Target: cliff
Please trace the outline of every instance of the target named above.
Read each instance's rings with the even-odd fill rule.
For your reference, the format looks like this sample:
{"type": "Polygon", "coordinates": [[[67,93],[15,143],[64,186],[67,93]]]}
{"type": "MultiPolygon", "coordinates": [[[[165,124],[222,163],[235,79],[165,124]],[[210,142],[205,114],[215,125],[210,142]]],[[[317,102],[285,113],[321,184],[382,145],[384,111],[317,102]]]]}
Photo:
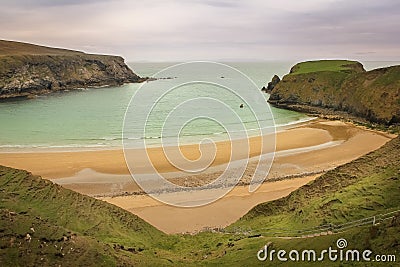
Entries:
{"type": "Polygon", "coordinates": [[[111,85],[119,85],[130,82],[141,82],[143,79],[133,73],[125,63],[123,58],[118,56],[87,54],[82,52],[41,46],[23,43],[0,40],[0,99],[16,97],[28,97],[62,90],[100,86],[111,85]]]}
{"type": "Polygon", "coordinates": [[[269,102],[274,106],[292,109],[301,111],[322,113],[328,111],[334,114],[344,113],[376,123],[388,125],[396,124],[400,122],[400,66],[395,66],[377,69],[369,71],[365,71],[361,63],[353,61],[337,60],[324,60],[299,63],[292,68],[289,74],[285,75],[281,81],[277,83],[271,92],[269,102]]]}

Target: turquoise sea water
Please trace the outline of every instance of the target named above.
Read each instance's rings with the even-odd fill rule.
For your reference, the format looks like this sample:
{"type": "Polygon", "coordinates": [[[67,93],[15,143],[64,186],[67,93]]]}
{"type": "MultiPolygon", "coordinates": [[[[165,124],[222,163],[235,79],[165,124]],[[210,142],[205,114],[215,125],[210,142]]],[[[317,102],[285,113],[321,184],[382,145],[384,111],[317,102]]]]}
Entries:
{"type": "MultiPolygon", "coordinates": [[[[0,102],[0,148],[4,150],[44,148],[66,149],[75,148],[113,148],[122,146],[122,130],[125,111],[133,94],[138,90],[141,84],[127,84],[119,87],[97,88],[57,93],[28,100],[22,100],[7,102],[0,102]]],[[[194,85],[199,87],[194,90],[187,90],[161,102],[157,107],[157,116],[153,116],[146,133],[138,133],[139,138],[154,139],[160,138],[160,131],[166,114],[171,111],[171,102],[179,103],[181,99],[202,96],[224,94],[224,90],[217,90],[211,87],[194,85]]],[[[238,69],[250,77],[259,89],[263,86],[277,73],[280,77],[287,73],[294,62],[259,62],[257,63],[227,63],[231,66],[238,69]]],[[[214,136],[220,134],[220,139],[225,139],[224,130],[219,124],[204,120],[197,120],[182,129],[181,134],[185,143],[197,142],[206,136],[214,136]]],[[[272,108],[276,124],[281,125],[294,123],[308,118],[303,115],[295,112],[272,108]]],[[[139,76],[150,76],[164,68],[176,63],[135,63],[130,65],[139,76]]],[[[244,111],[243,119],[247,129],[253,129],[254,123],[251,116],[247,116],[244,111]]],[[[167,86],[172,80],[151,81],[151,83],[162,83],[167,86]]],[[[232,108],[238,108],[237,104],[232,100],[232,108]]],[[[229,100],[224,95],[219,95],[226,99],[229,105],[229,100]]],[[[180,128],[183,125],[175,125],[180,128]]],[[[149,89],[149,94],[153,93],[149,89]]]]}

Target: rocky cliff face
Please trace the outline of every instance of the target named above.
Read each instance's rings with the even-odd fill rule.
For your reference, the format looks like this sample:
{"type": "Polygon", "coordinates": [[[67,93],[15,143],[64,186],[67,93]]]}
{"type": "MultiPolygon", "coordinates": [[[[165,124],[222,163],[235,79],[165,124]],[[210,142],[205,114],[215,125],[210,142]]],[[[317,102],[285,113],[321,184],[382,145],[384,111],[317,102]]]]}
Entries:
{"type": "Polygon", "coordinates": [[[111,56],[87,54],[81,52],[50,48],[27,44],[4,41],[0,41],[0,99],[16,97],[27,97],[61,90],[111,85],[118,85],[130,82],[139,82],[143,80],[140,77],[133,73],[125,63],[123,58],[118,56],[111,56]]]}
{"type": "Polygon", "coordinates": [[[396,66],[378,69],[366,72],[360,63],[356,62],[342,61],[319,61],[317,62],[308,62],[300,63],[293,67],[290,73],[284,77],[274,88],[271,92],[269,102],[276,106],[300,110],[309,111],[314,108],[330,109],[332,111],[345,112],[352,115],[363,118],[369,121],[388,125],[395,124],[400,122],[400,66],[396,66]]]}

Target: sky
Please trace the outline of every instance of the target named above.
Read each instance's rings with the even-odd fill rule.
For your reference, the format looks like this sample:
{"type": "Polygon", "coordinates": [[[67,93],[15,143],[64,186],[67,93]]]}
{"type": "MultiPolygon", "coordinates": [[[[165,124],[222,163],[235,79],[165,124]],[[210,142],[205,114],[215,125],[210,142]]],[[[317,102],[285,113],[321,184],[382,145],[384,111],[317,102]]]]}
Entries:
{"type": "Polygon", "coordinates": [[[129,61],[177,61],[200,60],[231,61],[300,60],[334,58],[344,58],[364,61],[373,60],[400,60],[400,1],[396,0],[256,0],[116,0],[16,0],[8,1],[0,0],[0,39],[21,41],[94,53],[121,55],[129,61]]]}

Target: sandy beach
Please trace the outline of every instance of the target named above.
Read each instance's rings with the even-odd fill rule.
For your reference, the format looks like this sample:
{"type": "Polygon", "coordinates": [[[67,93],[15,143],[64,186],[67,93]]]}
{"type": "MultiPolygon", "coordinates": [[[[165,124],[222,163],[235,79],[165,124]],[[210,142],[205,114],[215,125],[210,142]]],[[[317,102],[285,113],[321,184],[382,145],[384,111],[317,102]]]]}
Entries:
{"type": "MultiPolygon", "coordinates": [[[[170,233],[198,231],[206,227],[223,227],[235,221],[257,204],[282,197],[319,176],[323,172],[350,161],[378,148],[394,137],[390,135],[357,127],[352,124],[339,121],[315,120],[278,132],[276,136],[276,156],[266,182],[254,193],[249,193],[247,183],[258,162],[250,161],[240,185],[235,188],[228,194],[214,203],[199,208],[176,208],[159,202],[144,194],[131,179],[122,150],[77,151],[71,152],[51,152],[47,151],[35,152],[0,152],[0,164],[16,168],[25,169],[36,175],[40,175],[73,190],[100,198],[121,207],[138,215],[164,232],[170,233]]],[[[215,154],[211,161],[206,157],[198,162],[201,166],[210,162],[212,167],[204,174],[190,176],[178,172],[177,168],[169,163],[161,148],[151,148],[147,150],[152,163],[159,172],[166,173],[174,183],[193,186],[210,182],[219,174],[230,159],[230,149],[232,144],[228,142],[219,142],[214,146],[201,146],[202,155],[215,154]]],[[[198,144],[179,147],[182,154],[192,160],[199,159],[200,153],[198,144]]],[[[260,149],[261,137],[249,138],[250,156],[255,156],[265,152],[260,149]]],[[[139,156],[135,162],[137,169],[144,173],[152,171],[139,156]]],[[[236,155],[235,160],[248,157],[246,149],[243,153],[236,155]]],[[[239,146],[247,146],[247,140],[237,140],[239,146]]],[[[143,151],[131,151],[141,156],[143,151]]]]}
{"type": "MultiPolygon", "coordinates": [[[[34,174],[40,175],[45,178],[51,179],[72,176],[84,169],[90,169],[100,173],[113,174],[129,174],[122,149],[116,150],[81,151],[71,152],[49,152],[44,150],[36,152],[0,153],[0,163],[12,167],[29,170],[34,174]]],[[[277,151],[314,146],[334,140],[325,129],[304,127],[300,127],[278,133],[276,144],[277,151]]],[[[179,170],[169,162],[164,153],[163,148],[159,147],[148,148],[147,152],[155,168],[160,172],[175,172],[179,170]]],[[[247,140],[238,140],[233,142],[238,143],[238,147],[243,147],[243,153],[240,153],[235,160],[247,158],[248,154],[245,148],[249,141],[250,157],[261,154],[260,144],[262,140],[266,144],[268,137],[252,137],[247,140]]],[[[211,165],[212,166],[220,165],[228,162],[231,158],[230,151],[232,146],[228,140],[216,143],[216,152],[211,165]]],[[[151,171],[151,166],[148,166],[143,158],[143,151],[134,149],[129,151],[135,159],[135,166],[139,173],[144,173],[151,171]]],[[[200,154],[199,145],[183,145],[179,149],[186,158],[190,160],[195,160],[199,158],[200,154]]],[[[214,156],[214,148],[211,144],[200,147],[204,156],[203,161],[206,162],[210,160],[209,155],[214,156]]],[[[174,148],[165,147],[166,150],[173,150],[172,154],[178,151],[174,148]]],[[[265,147],[263,151],[271,151],[271,147],[265,147]]],[[[199,161],[199,165],[204,164],[199,161]]]]}

